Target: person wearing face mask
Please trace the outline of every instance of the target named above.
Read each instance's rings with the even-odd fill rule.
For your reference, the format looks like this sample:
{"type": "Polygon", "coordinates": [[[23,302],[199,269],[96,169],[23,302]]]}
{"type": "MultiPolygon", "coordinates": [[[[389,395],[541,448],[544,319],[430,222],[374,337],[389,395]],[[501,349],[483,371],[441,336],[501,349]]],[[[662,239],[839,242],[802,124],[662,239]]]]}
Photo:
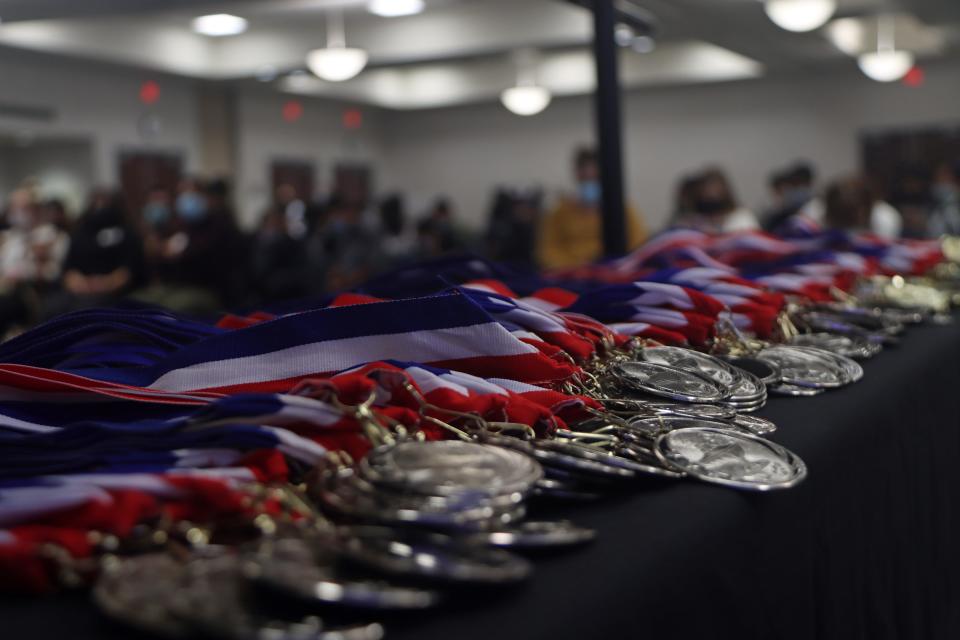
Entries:
{"type": "Polygon", "coordinates": [[[719,168],[705,170],[700,176],[693,198],[693,211],[679,221],[679,226],[694,228],[711,233],[726,233],[759,229],[760,225],[754,213],[748,209],[738,204],[726,175],[719,168]]]}
{"type": "MultiPolygon", "coordinates": [[[[551,212],[543,218],[540,226],[537,253],[540,266],[549,269],[567,268],[582,265],[600,258],[602,254],[602,224],[600,211],[601,193],[599,162],[594,149],[582,148],[574,156],[574,171],[577,184],[576,194],[562,198],[551,212]]],[[[627,249],[633,249],[640,245],[647,236],[646,229],[635,211],[628,204],[626,211],[627,249]]]]}
{"type": "Polygon", "coordinates": [[[203,183],[191,177],[181,181],[172,209],[167,209],[168,198],[158,192],[151,198],[144,210],[145,223],[155,225],[156,241],[151,249],[153,276],[150,286],[136,293],[135,297],[141,301],[159,305],[181,312],[201,315],[215,312],[231,299],[233,280],[237,273],[246,273],[246,264],[231,264],[241,252],[237,247],[238,232],[227,204],[225,183],[219,182],[203,183]]]}
{"type": "Polygon", "coordinates": [[[800,162],[778,173],[771,177],[771,187],[775,195],[774,207],[765,215],[763,227],[769,231],[778,232],[790,226],[795,216],[800,215],[822,226],[824,218],[824,203],[814,190],[815,174],[813,167],[808,163],[800,162]]]}
{"type": "Polygon", "coordinates": [[[938,237],[946,234],[955,235],[960,234],[960,162],[955,167],[945,162],[940,164],[934,172],[931,187],[932,210],[930,216],[928,226],[928,233],[930,237],[938,237]]]}

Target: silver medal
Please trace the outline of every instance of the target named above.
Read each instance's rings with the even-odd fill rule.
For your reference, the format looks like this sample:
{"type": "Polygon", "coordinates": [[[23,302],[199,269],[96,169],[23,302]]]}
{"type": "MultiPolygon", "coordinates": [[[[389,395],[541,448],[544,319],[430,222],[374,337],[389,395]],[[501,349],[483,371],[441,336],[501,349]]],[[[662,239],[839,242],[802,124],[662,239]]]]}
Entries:
{"type": "Polygon", "coordinates": [[[710,428],[687,428],[668,432],[658,437],[655,450],[665,463],[672,465],[701,480],[736,488],[762,491],[789,488],[803,480],[807,473],[805,464],[792,452],[763,438],[729,430],[710,428]]]}

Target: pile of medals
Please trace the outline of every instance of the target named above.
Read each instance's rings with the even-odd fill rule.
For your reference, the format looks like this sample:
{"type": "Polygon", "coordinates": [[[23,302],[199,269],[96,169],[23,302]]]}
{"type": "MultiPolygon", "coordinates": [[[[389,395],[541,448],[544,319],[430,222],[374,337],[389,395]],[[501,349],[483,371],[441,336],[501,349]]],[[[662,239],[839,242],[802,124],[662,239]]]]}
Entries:
{"type": "MultiPolygon", "coordinates": [[[[777,318],[778,333],[742,335],[732,319],[761,304],[751,299],[732,309],[676,285],[650,284],[641,305],[632,283],[571,311],[546,312],[510,295],[478,292],[433,298],[439,316],[478,312],[523,363],[505,363],[512,354],[478,354],[518,377],[437,368],[450,360],[438,349],[433,364],[366,361],[289,384],[245,397],[231,381],[164,392],[157,389],[196,372],[222,371],[197,356],[221,351],[223,342],[152,380],[122,385],[93,378],[69,377],[71,386],[91,385],[96,399],[196,404],[198,413],[136,424],[147,432],[198,444],[168,452],[171,466],[122,486],[123,465],[155,460],[153,443],[139,450],[141,433],[108,424],[73,424],[67,442],[91,449],[95,464],[119,464],[116,477],[87,466],[98,489],[120,487],[135,513],[138,482],[175,506],[142,518],[120,513],[130,535],[107,535],[90,527],[84,540],[50,534],[54,527],[18,530],[42,556],[42,564],[19,567],[21,576],[38,576],[53,566],[60,585],[94,584],[94,601],[112,619],[166,638],[206,636],[228,639],[379,640],[385,618],[420,612],[450,600],[522,582],[530,577],[536,554],[590,543],[596,533],[565,520],[536,520],[539,505],[588,501],[635,487],[690,480],[738,490],[769,492],[793,488],[807,476],[807,466],[795,453],[769,439],[778,427],[757,414],[771,395],[809,397],[855,383],[865,375],[860,362],[897,342],[907,325],[943,316],[950,306],[930,283],[878,277],[864,280],[854,296],[840,292],[829,301],[793,297],[777,318]],[[687,335],[644,323],[644,333],[618,333],[583,311],[624,314],[630,320],[686,317],[687,335]],[[696,348],[659,342],[653,335],[686,337],[696,348]],[[116,450],[95,447],[106,432],[120,442],[116,450]],[[199,507],[185,504],[193,491],[204,496],[199,507]],[[540,384],[542,372],[565,374],[540,384]]],[[[208,330],[132,312],[111,322],[146,335],[161,332],[164,348],[179,355],[207,337],[208,330]]],[[[62,327],[50,326],[11,350],[31,366],[25,391],[39,380],[58,392],[66,372],[25,360],[35,347],[52,363],[62,327]]],[[[426,333],[433,328],[376,326],[369,334],[382,337],[426,333]]],[[[336,331],[355,341],[366,324],[344,322],[336,331]]],[[[316,349],[306,361],[318,360],[327,343],[306,341],[300,347],[316,349]]],[[[4,570],[4,530],[0,530],[0,579],[4,570]]],[[[129,357],[150,359],[157,345],[129,357]]],[[[38,423],[18,419],[8,423],[37,429],[38,423]]],[[[61,425],[40,425],[55,438],[61,425]]],[[[103,336],[85,336],[92,350],[103,336]]],[[[85,358],[67,349],[66,362],[85,358]]],[[[370,314],[387,324],[390,313],[370,314]]]]}

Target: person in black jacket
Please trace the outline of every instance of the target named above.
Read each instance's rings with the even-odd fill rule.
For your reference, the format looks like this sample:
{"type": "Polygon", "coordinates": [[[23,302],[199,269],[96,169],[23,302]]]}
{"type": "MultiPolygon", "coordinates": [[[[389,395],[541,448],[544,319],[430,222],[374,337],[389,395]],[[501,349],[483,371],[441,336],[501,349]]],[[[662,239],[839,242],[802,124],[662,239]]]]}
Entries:
{"type": "Polygon", "coordinates": [[[70,245],[63,268],[63,290],[49,295],[45,305],[45,316],[93,306],[107,306],[116,302],[142,282],[144,270],[142,241],[127,219],[119,195],[107,189],[97,189],[92,194],[87,208],[79,220],[70,238],[70,245]]]}

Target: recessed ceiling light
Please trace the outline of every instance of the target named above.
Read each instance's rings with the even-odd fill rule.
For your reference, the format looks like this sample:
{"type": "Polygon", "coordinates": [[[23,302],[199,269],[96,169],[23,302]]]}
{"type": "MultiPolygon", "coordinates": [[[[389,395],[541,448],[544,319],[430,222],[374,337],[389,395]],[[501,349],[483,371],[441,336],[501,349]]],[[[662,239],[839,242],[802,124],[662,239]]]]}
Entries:
{"type": "Polygon", "coordinates": [[[368,4],[368,11],[376,15],[383,17],[397,17],[418,14],[424,10],[425,4],[423,0],[371,0],[368,4]]]}
{"type": "Polygon", "coordinates": [[[197,33],[208,36],[217,37],[237,35],[246,31],[248,23],[247,20],[241,17],[229,14],[213,14],[197,17],[192,22],[192,28],[197,33]]]}

